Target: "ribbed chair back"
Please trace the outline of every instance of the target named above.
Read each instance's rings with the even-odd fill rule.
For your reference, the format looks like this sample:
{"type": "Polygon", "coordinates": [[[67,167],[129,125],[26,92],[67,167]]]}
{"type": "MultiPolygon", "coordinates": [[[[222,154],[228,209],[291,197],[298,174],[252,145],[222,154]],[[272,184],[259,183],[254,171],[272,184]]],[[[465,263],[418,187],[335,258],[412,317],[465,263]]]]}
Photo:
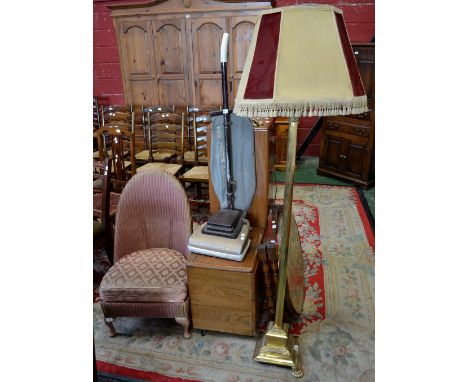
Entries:
{"type": "Polygon", "coordinates": [[[177,250],[186,256],[189,254],[188,241],[192,231],[192,222],[188,198],[180,182],[173,176],[161,171],[147,171],[133,176],[123,190],[118,206],[115,229],[115,235],[114,262],[124,256],[136,251],[151,248],[168,248],[177,250]]]}

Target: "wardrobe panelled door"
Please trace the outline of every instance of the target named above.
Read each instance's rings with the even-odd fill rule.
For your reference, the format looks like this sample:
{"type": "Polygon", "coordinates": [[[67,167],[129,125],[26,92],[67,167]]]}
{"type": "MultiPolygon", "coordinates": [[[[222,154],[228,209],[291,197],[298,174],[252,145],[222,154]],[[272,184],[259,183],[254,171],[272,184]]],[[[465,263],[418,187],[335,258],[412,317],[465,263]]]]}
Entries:
{"type": "Polygon", "coordinates": [[[127,104],[146,105],[160,104],[182,106],[189,104],[197,104],[218,106],[222,105],[221,77],[219,52],[222,35],[226,32],[230,33],[228,70],[230,90],[229,103],[233,105],[252,36],[257,15],[260,11],[271,8],[271,2],[229,2],[209,0],[160,0],[141,4],[117,4],[108,6],[111,10],[117,37],[123,85],[127,104]]]}

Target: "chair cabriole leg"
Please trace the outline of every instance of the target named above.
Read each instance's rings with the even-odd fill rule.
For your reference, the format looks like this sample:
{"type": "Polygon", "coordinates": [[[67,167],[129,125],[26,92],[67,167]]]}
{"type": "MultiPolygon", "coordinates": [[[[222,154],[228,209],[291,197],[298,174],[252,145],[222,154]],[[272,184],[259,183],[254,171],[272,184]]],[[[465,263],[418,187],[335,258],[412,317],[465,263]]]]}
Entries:
{"type": "Polygon", "coordinates": [[[105,322],[109,330],[109,335],[110,337],[114,337],[116,336],[116,332],[113,323],[114,319],[110,317],[106,317],[105,320],[105,322]]]}
{"type": "Polygon", "coordinates": [[[191,338],[191,333],[189,328],[190,326],[190,319],[186,317],[176,317],[175,320],[176,322],[184,327],[184,338],[188,339],[191,338]]]}

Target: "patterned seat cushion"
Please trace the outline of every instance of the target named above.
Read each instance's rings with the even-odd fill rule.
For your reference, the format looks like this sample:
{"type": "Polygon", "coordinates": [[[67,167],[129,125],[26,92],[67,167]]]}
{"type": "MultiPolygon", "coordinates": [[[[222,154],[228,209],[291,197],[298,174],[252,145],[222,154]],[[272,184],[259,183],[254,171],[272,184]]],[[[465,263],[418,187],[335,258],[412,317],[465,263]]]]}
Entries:
{"type": "Polygon", "coordinates": [[[122,258],[114,264],[104,276],[99,289],[100,299],[105,302],[184,302],[187,296],[186,260],[183,254],[173,249],[161,248],[152,248],[132,253],[122,258]]]}

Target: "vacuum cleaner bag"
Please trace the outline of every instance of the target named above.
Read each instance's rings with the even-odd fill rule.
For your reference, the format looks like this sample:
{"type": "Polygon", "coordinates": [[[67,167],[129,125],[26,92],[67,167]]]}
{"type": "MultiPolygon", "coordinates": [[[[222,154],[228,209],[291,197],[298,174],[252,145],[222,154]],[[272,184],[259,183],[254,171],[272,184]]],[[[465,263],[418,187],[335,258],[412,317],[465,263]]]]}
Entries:
{"type": "MultiPolygon", "coordinates": [[[[247,211],[250,207],[256,188],[255,159],[254,138],[254,130],[253,125],[250,119],[246,117],[240,117],[235,114],[231,114],[231,133],[232,151],[231,155],[232,171],[232,178],[235,182],[234,193],[234,209],[247,211]]],[[[210,152],[210,174],[212,183],[222,209],[227,208],[226,172],[226,155],[224,145],[224,132],[225,134],[223,115],[212,117],[211,149],[210,152]]]]}

